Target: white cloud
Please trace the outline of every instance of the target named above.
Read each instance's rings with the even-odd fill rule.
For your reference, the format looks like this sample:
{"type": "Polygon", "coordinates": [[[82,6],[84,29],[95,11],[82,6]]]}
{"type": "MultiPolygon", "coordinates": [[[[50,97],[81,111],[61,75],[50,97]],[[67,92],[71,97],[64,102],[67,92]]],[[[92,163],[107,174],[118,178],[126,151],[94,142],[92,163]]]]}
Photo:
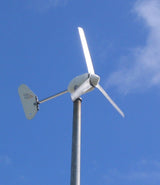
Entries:
{"type": "Polygon", "coordinates": [[[142,185],[140,184],[147,185],[152,185],[150,184],[159,185],[160,183],[160,162],[155,160],[142,160],[138,162],[133,164],[129,167],[128,167],[127,171],[121,171],[117,169],[113,169],[108,171],[108,172],[104,177],[106,185],[107,184],[113,185],[116,184],[116,185],[127,184],[142,185]]]}
{"type": "Polygon", "coordinates": [[[125,63],[123,60],[123,67],[111,74],[107,81],[108,86],[113,86],[117,87],[120,91],[124,93],[128,93],[135,90],[144,90],[151,87],[156,86],[160,86],[160,1],[158,0],[139,0],[135,3],[134,10],[134,11],[143,23],[146,28],[148,31],[148,35],[145,46],[141,47],[134,48],[130,54],[128,56],[124,57],[125,59],[125,63]]]}
{"type": "Polygon", "coordinates": [[[0,164],[4,164],[7,165],[11,164],[11,160],[7,155],[3,155],[3,157],[1,154],[0,159],[0,164]]]}
{"type": "Polygon", "coordinates": [[[152,168],[160,170],[160,161],[154,160],[144,160],[146,159],[140,161],[135,165],[140,168],[142,167],[145,168],[146,166],[150,167],[150,170],[152,168]]]}

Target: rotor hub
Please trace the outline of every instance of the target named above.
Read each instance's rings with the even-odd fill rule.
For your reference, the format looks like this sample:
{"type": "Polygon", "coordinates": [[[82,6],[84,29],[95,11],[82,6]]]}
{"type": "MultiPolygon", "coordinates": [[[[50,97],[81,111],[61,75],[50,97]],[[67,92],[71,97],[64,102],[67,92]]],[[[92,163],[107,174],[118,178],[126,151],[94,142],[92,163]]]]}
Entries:
{"type": "Polygon", "coordinates": [[[98,75],[94,74],[90,74],[90,84],[94,87],[96,87],[100,80],[100,77],[98,75]]]}

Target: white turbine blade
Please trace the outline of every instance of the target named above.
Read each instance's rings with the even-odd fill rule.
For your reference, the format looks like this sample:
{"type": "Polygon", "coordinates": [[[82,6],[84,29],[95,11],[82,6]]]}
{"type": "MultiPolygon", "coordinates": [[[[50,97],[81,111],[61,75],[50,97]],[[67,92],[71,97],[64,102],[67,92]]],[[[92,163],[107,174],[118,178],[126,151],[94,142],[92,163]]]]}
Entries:
{"type": "Polygon", "coordinates": [[[98,88],[107,99],[112,105],[120,114],[123,118],[124,117],[126,116],[124,114],[121,110],[109,96],[103,88],[98,84],[96,87],[98,88]]]}
{"type": "Polygon", "coordinates": [[[78,29],[80,37],[83,50],[87,66],[88,70],[89,73],[94,74],[94,70],[92,61],[89,50],[86,39],[84,32],[84,30],[80,27],[78,27],[78,29]]]}
{"type": "Polygon", "coordinates": [[[71,95],[72,102],[73,101],[74,101],[79,97],[84,94],[93,87],[90,85],[90,79],[87,79],[84,83],[77,88],[71,95]]]}

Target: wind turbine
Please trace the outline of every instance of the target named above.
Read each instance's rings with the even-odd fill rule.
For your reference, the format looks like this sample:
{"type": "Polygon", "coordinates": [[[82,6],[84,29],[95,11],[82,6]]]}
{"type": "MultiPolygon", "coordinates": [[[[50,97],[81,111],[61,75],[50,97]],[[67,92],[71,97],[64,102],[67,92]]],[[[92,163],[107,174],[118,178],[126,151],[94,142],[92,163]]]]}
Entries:
{"type": "Polygon", "coordinates": [[[25,114],[27,119],[32,119],[36,114],[39,109],[39,104],[40,104],[57,97],[64,94],[68,92],[71,94],[71,98],[74,104],[73,117],[73,122],[72,143],[72,152],[71,173],[71,185],[80,185],[80,148],[81,141],[80,143],[81,137],[81,100],[80,96],[97,88],[105,97],[118,112],[122,117],[124,117],[124,113],[122,111],[110,97],[100,84],[99,85],[100,77],[96,74],[95,74],[93,65],[92,61],[88,47],[84,31],[81,27],[78,27],[78,30],[83,50],[86,63],[88,71],[88,73],[83,74],[76,77],[69,83],[67,90],[65,90],[61,92],[39,101],[37,96],[24,84],[21,85],[18,89],[19,94],[23,107],[25,114]]]}

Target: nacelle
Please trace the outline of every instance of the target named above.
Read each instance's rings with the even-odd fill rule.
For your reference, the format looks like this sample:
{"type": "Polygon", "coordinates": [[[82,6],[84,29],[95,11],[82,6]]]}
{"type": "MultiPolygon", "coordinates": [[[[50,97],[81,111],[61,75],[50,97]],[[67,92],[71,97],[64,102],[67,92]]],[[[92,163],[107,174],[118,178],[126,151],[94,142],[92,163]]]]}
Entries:
{"type": "Polygon", "coordinates": [[[76,77],[69,83],[68,90],[71,94],[72,93],[79,87],[87,80],[89,79],[89,80],[91,87],[91,88],[86,91],[88,92],[94,89],[95,86],[99,83],[100,79],[100,78],[99,76],[95,74],[86,73],[81,75],[80,75],[76,77]]]}

